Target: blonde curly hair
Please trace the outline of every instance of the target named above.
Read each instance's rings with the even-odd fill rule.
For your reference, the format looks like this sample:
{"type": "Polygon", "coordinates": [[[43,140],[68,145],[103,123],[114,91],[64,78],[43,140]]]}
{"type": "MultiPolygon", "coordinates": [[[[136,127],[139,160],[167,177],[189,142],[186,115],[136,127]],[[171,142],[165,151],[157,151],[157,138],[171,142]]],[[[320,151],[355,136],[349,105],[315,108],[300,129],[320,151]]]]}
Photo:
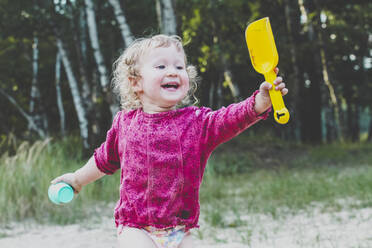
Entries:
{"type": "MultiPolygon", "coordinates": [[[[142,107],[140,100],[134,91],[131,84],[130,79],[138,80],[141,76],[139,73],[139,59],[147,52],[151,49],[161,47],[168,47],[173,44],[178,49],[184,52],[182,40],[179,36],[173,35],[169,36],[165,35],[156,35],[149,38],[140,38],[135,40],[114,63],[114,66],[112,84],[114,92],[120,97],[121,108],[127,110],[137,109],[142,107]]],[[[186,65],[186,70],[189,78],[190,88],[186,96],[181,102],[177,104],[177,107],[187,106],[191,103],[191,97],[195,101],[191,104],[197,104],[198,100],[195,96],[198,83],[197,69],[192,65],[188,65],[186,56],[185,54],[184,60],[186,65]]]]}

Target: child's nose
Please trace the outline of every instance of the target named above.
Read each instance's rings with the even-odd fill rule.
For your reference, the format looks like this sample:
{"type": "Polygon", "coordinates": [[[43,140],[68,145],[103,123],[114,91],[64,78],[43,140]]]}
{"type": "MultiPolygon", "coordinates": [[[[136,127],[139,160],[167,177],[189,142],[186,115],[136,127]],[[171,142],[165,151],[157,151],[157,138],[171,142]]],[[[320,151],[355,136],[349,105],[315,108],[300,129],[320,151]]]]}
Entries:
{"type": "Polygon", "coordinates": [[[177,76],[178,74],[176,68],[170,67],[169,66],[167,73],[168,76],[177,76]]]}

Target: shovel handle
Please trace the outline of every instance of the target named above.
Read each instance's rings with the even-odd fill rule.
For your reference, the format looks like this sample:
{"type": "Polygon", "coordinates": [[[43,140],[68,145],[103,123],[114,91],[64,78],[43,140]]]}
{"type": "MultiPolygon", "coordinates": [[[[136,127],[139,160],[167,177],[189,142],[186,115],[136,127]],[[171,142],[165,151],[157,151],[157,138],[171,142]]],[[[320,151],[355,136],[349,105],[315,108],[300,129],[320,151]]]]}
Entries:
{"type": "Polygon", "coordinates": [[[282,124],[286,124],[288,121],[290,116],[288,110],[285,106],[281,92],[277,90],[275,90],[275,87],[274,82],[277,76],[274,71],[275,70],[271,70],[270,72],[264,74],[265,80],[271,84],[272,84],[272,88],[269,91],[271,101],[273,106],[274,112],[274,118],[278,123],[282,124]]]}

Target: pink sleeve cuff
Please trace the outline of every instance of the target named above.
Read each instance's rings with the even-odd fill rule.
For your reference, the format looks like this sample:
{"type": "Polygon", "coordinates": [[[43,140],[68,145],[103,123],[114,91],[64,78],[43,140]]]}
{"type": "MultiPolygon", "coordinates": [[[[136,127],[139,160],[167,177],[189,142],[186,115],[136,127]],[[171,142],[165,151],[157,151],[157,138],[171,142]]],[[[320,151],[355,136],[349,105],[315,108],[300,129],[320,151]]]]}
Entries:
{"type": "Polygon", "coordinates": [[[268,118],[270,111],[271,113],[272,107],[269,108],[264,112],[260,114],[257,114],[254,108],[255,104],[256,96],[259,92],[259,90],[256,90],[253,94],[249,99],[248,109],[248,113],[249,113],[253,116],[250,116],[251,118],[260,119],[266,120],[268,118]]]}

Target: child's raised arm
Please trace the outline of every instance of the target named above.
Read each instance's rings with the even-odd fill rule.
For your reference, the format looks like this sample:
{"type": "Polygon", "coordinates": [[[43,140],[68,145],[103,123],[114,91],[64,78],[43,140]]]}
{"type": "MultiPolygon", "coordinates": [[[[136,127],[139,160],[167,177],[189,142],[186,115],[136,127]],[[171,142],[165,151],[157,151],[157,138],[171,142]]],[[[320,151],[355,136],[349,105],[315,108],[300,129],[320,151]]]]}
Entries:
{"type": "MultiPolygon", "coordinates": [[[[260,87],[252,96],[241,102],[232,104],[226,107],[223,107],[215,111],[211,111],[210,109],[204,108],[204,113],[202,116],[202,124],[201,128],[202,132],[201,144],[206,145],[207,150],[211,151],[218,145],[225,142],[234,137],[261,119],[267,118],[267,112],[265,113],[271,106],[271,101],[269,91],[273,85],[267,82],[263,82],[260,87]]],[[[288,91],[281,77],[277,77],[274,82],[275,90],[280,91],[282,95],[286,95],[288,91]]],[[[278,73],[279,69],[275,67],[275,72],[278,73]]]]}
{"type": "Polygon", "coordinates": [[[84,166],[77,170],[73,173],[67,173],[52,180],[51,183],[54,184],[62,181],[67,183],[71,185],[74,189],[75,193],[79,193],[83,186],[84,186],[92,182],[97,180],[105,175],[106,174],[102,172],[97,168],[94,157],[93,155],[84,166]]]}

